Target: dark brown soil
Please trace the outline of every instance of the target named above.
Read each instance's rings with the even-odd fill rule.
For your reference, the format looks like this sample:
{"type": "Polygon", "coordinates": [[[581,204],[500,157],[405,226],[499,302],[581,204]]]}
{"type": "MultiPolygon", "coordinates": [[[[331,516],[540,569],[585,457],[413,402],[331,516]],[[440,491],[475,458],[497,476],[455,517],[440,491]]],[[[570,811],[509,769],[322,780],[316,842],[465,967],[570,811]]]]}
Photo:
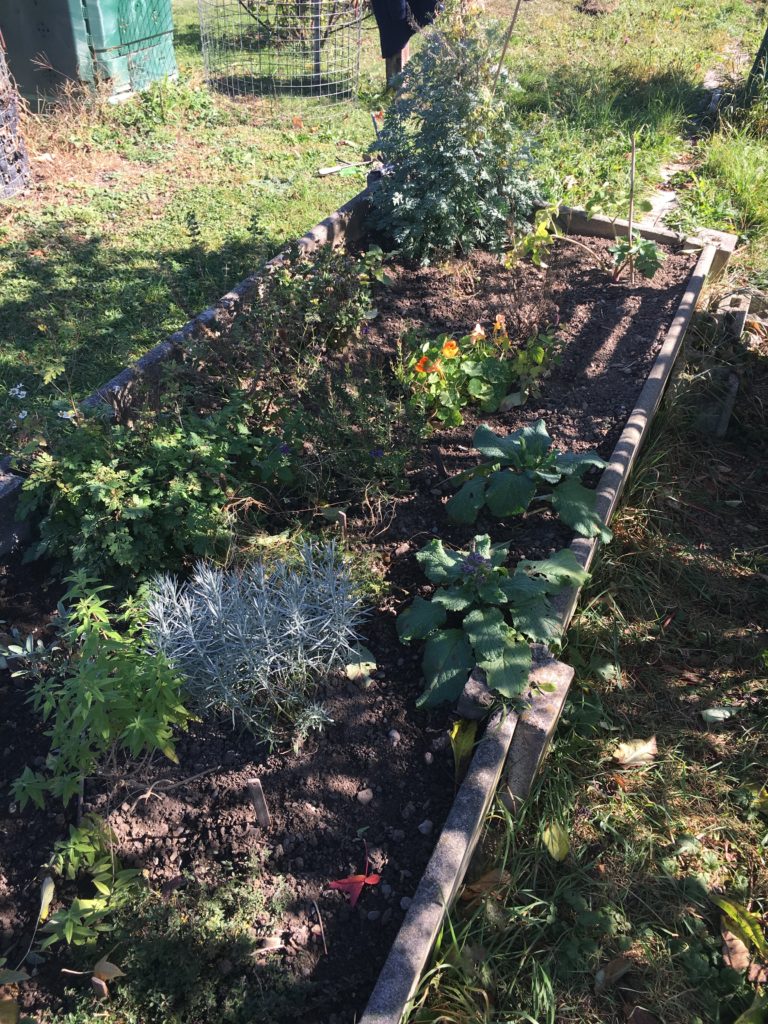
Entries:
{"type": "MultiPolygon", "coordinates": [[[[433,488],[440,476],[427,448],[414,458],[410,494],[392,503],[373,543],[393,595],[372,615],[365,640],[379,662],[376,677],[367,689],[340,679],[328,684],[326,704],[335,723],[299,751],[266,752],[226,723],[197,724],[179,743],[180,767],[159,763],[120,785],[87,787],[83,809],[106,816],[117,837],[120,859],[140,867],[159,900],[182,900],[185,886],[203,886],[252,871],[264,893],[288,892],[278,919],[255,918],[247,949],[223,958],[207,982],[219,1006],[237,979],[251,992],[264,987],[264,961],[284,964],[289,991],[282,1009],[269,1011],[270,1024],[289,1021],[299,1012],[308,1024],[350,1024],[360,1013],[426,863],[453,796],[453,773],[444,715],[430,719],[413,706],[421,685],[417,654],[398,644],[393,619],[405,600],[426,585],[412,556],[434,534],[461,546],[475,533],[492,529],[495,540],[511,540],[513,557],[541,557],[571,541],[571,532],[545,513],[532,513],[513,524],[480,521],[474,529],[449,525],[433,488]],[[363,870],[364,842],[381,884],[366,887],[356,910],[328,883],[363,870]],[[247,792],[248,778],[261,779],[273,819],[268,830],[258,826],[247,792]],[[283,949],[253,956],[262,939],[277,935],[283,949]],[[373,791],[369,803],[358,797],[365,790],[373,791]]],[[[688,254],[672,252],[652,282],[613,285],[577,248],[564,243],[552,253],[547,271],[524,264],[508,271],[487,254],[428,269],[394,268],[395,284],[377,296],[378,317],[367,336],[371,347],[390,354],[406,329],[463,336],[478,322],[488,329],[499,312],[520,341],[557,322],[564,353],[535,400],[508,414],[478,417],[468,408],[464,426],[431,439],[449,473],[472,462],[471,435],[480,419],[505,432],[543,416],[558,447],[574,450],[593,448],[608,457],[636,399],[684,289],[694,259],[688,254]]],[[[0,788],[0,953],[14,966],[31,938],[43,869],[54,841],[65,833],[74,811],[18,809],[9,801],[8,786],[26,764],[42,765],[46,738],[24,705],[24,688],[3,673],[0,677],[0,788]]],[[[2,579],[3,620],[44,631],[58,593],[44,590],[45,572],[12,565],[2,579]]],[[[34,1013],[66,1007],[59,970],[77,961],[70,950],[58,946],[22,993],[23,1004],[34,1013]]],[[[350,540],[371,544],[370,520],[349,514],[350,540]]],[[[590,239],[585,244],[602,251],[608,243],[590,239]]]]}

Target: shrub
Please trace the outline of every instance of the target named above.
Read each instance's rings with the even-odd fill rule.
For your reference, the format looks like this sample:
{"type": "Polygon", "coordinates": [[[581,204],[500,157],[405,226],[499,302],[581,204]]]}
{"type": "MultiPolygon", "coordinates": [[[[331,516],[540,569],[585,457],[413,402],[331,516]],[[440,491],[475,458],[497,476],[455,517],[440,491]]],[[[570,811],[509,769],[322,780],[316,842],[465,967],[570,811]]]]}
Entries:
{"type": "Polygon", "coordinates": [[[497,252],[507,243],[511,231],[525,231],[539,191],[531,179],[522,138],[513,121],[512,99],[515,88],[503,70],[494,93],[493,80],[500,53],[475,13],[452,3],[423,35],[423,44],[404,70],[402,88],[388,108],[376,148],[386,167],[379,189],[374,190],[372,223],[391,236],[404,255],[428,262],[435,257],[478,247],[497,252]]]}
{"type": "Polygon", "coordinates": [[[297,561],[279,559],[269,566],[258,560],[243,571],[224,570],[200,562],[189,582],[183,583],[166,574],[152,583],[148,600],[149,628],[154,646],[183,677],[188,699],[197,709],[225,711],[267,739],[272,741],[280,722],[291,723],[299,735],[323,725],[327,718],[316,702],[319,683],[333,670],[351,661],[358,638],[356,631],[364,615],[358,588],[334,545],[322,546],[307,542],[300,547],[297,561]]]}

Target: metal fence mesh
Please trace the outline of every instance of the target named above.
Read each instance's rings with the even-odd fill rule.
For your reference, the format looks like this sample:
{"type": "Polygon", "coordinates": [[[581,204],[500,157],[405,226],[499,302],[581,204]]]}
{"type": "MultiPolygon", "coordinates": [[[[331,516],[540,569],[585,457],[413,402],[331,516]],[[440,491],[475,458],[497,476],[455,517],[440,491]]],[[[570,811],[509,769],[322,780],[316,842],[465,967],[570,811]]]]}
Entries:
{"type": "Polygon", "coordinates": [[[336,97],[346,96],[355,91],[358,85],[363,0],[198,0],[203,50],[208,81],[211,86],[233,96],[262,94],[275,92],[336,97]]]}
{"type": "Polygon", "coordinates": [[[29,171],[28,157],[21,133],[20,118],[20,102],[18,92],[9,72],[2,43],[0,43],[0,198],[8,198],[23,189],[28,181],[29,171]]]}

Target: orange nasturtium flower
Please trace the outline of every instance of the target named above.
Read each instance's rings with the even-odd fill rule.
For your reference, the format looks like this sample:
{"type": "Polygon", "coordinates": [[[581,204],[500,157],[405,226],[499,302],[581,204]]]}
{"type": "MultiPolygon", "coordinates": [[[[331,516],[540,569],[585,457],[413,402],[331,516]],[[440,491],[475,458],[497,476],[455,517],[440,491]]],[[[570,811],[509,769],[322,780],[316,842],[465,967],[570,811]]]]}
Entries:
{"type": "Polygon", "coordinates": [[[486,339],[487,336],[485,331],[478,322],[476,324],[469,336],[473,344],[486,339]]]}
{"type": "Polygon", "coordinates": [[[502,313],[497,313],[494,324],[494,330],[498,332],[505,331],[506,329],[506,316],[502,313]]]}
{"type": "Polygon", "coordinates": [[[449,339],[444,342],[441,351],[443,356],[447,359],[455,359],[459,354],[459,347],[457,342],[453,339],[449,339]]]}
{"type": "Polygon", "coordinates": [[[425,373],[430,372],[428,368],[429,364],[429,359],[427,355],[423,355],[415,365],[414,370],[418,373],[425,373]]]}

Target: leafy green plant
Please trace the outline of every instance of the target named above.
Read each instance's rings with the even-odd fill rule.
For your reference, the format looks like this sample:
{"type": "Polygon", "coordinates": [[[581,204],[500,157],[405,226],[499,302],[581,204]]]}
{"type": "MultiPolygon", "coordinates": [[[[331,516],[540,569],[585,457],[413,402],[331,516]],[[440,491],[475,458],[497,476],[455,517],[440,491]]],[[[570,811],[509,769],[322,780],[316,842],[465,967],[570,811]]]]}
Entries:
{"type": "Polygon", "coordinates": [[[655,242],[644,238],[637,233],[633,233],[632,238],[626,237],[621,237],[616,240],[616,244],[609,248],[613,261],[613,269],[612,280],[616,282],[624,270],[632,263],[642,276],[648,279],[652,278],[662,265],[666,257],[655,242]]]}
{"type": "Polygon", "coordinates": [[[234,394],[223,408],[206,417],[190,414],[140,414],[133,426],[114,425],[96,417],[72,422],[49,448],[38,448],[26,463],[28,470],[19,505],[20,518],[38,518],[39,539],[26,557],[48,556],[85,568],[90,574],[119,580],[138,577],[165,566],[177,566],[186,555],[205,555],[229,535],[232,503],[240,496],[241,480],[259,488],[292,480],[291,460],[282,438],[265,430],[251,429],[248,417],[254,415],[255,407],[243,394],[234,394]]]}
{"type": "Polygon", "coordinates": [[[523,514],[534,500],[548,502],[563,521],[584,537],[598,536],[606,543],[613,535],[595,512],[596,493],[582,484],[579,478],[591,468],[604,469],[605,463],[595,452],[569,453],[554,449],[543,418],[505,436],[497,434],[484,424],[477,426],[472,443],[484,458],[482,463],[457,475],[450,484],[459,488],[446,505],[447,515],[456,522],[470,524],[475,522],[480,511],[485,507],[494,517],[503,518],[523,514]]]}
{"type": "Polygon", "coordinates": [[[286,353],[300,354],[309,348],[340,349],[359,336],[363,325],[377,314],[373,306],[372,285],[375,281],[386,285],[388,279],[383,267],[383,255],[380,248],[373,246],[357,258],[344,251],[325,244],[308,255],[302,254],[295,244],[283,258],[268,270],[248,320],[252,330],[269,349],[278,344],[277,358],[284,358],[286,353]]]}
{"type": "Polygon", "coordinates": [[[13,644],[1,652],[9,659],[22,663],[13,675],[33,680],[28,702],[48,726],[46,733],[51,742],[43,772],[27,767],[13,785],[13,796],[24,806],[29,800],[43,808],[47,794],[59,798],[65,805],[80,791],[85,778],[112,762],[117,751],[124,750],[134,757],[159,751],[175,762],[174,729],[185,728],[190,716],[181,700],[181,679],[162,656],[147,649],[145,628],[134,604],[126,604],[117,614],[110,611],[104,598],[111,588],[99,585],[82,571],[69,578],[71,585],[60,608],[62,617],[57,638],[47,647],[13,644]]]}
{"type": "Polygon", "coordinates": [[[423,342],[402,360],[398,375],[411,392],[411,403],[423,417],[433,417],[445,426],[457,426],[463,422],[462,408],[471,403],[478,404],[484,412],[504,411],[523,404],[531,394],[537,393],[539,380],[549,369],[558,349],[554,327],[531,337],[523,346],[516,349],[508,335],[504,316],[499,314],[496,318],[490,339],[478,323],[471,333],[458,340],[442,334],[436,340],[423,342]]]}
{"type": "Polygon", "coordinates": [[[447,550],[440,539],[431,540],[416,556],[428,579],[439,586],[429,601],[418,596],[397,619],[398,634],[402,642],[426,641],[421,667],[428,687],[416,703],[427,708],[459,697],[473,668],[480,668],[489,688],[505,698],[514,698],[524,691],[532,665],[529,641],[549,642],[558,637],[560,626],[553,613],[549,598],[567,587],[582,584],[588,577],[569,548],[559,551],[543,561],[520,561],[512,574],[505,566],[509,544],[492,544],[488,535],[476,536],[469,551],[447,550]]]}
{"type": "Polygon", "coordinates": [[[372,224],[392,237],[404,255],[428,262],[438,256],[478,247],[497,252],[507,244],[511,233],[525,231],[539,190],[531,178],[523,139],[514,119],[515,86],[503,69],[493,92],[499,54],[476,10],[451,0],[421,37],[423,43],[405,68],[400,89],[386,111],[383,126],[372,149],[380,153],[385,166],[384,176],[372,196],[372,224]]]}
{"type": "Polygon", "coordinates": [[[42,950],[59,941],[75,945],[93,944],[104,933],[114,929],[114,915],[134,897],[138,890],[139,870],[123,868],[114,851],[115,837],[97,816],[90,814],[79,827],[71,825],[68,838],[56,842],[49,865],[50,869],[63,880],[83,882],[86,877],[95,890],[95,895],[88,897],[77,897],[67,906],[56,911],[41,929],[47,935],[41,944],[42,950]]]}

